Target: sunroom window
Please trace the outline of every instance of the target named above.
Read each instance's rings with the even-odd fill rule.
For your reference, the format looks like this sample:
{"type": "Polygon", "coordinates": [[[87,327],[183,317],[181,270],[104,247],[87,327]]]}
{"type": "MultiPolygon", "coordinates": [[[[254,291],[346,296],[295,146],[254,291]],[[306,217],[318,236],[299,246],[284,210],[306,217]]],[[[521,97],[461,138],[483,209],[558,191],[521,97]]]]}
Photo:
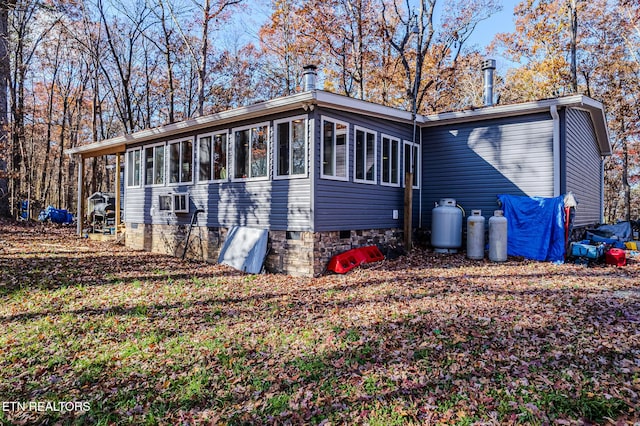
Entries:
{"type": "Polygon", "coordinates": [[[382,141],[381,145],[382,149],[381,155],[382,159],[381,180],[383,185],[395,186],[399,186],[400,144],[400,140],[390,136],[382,135],[382,141]]]}
{"type": "Polygon", "coordinates": [[[240,179],[264,178],[268,176],[268,124],[264,124],[242,129],[235,130],[234,135],[234,179],[240,179]]]}
{"type": "Polygon", "coordinates": [[[141,157],[142,149],[135,149],[127,152],[127,158],[126,162],[127,172],[127,186],[130,187],[141,186],[141,178],[142,170],[141,157]]]}
{"type": "Polygon", "coordinates": [[[343,180],[348,180],[347,172],[348,166],[348,124],[323,118],[322,123],[322,140],[321,151],[322,164],[321,177],[325,178],[343,180]]]}
{"type": "Polygon", "coordinates": [[[205,135],[199,137],[198,150],[199,148],[199,170],[198,181],[221,180],[225,180],[227,177],[227,132],[220,132],[220,133],[205,135]]]}
{"type": "Polygon", "coordinates": [[[185,140],[170,142],[169,145],[169,183],[182,183],[191,182],[193,179],[193,143],[192,139],[185,139],[185,140]]]}
{"type": "MultiPolygon", "coordinates": [[[[413,173],[413,177],[412,188],[417,189],[419,188],[420,176],[420,165],[419,144],[408,141],[404,141],[404,173],[410,172],[413,173]]],[[[406,186],[406,184],[403,176],[403,185],[406,186]]]]}
{"type": "Polygon", "coordinates": [[[145,185],[157,185],[165,183],[165,144],[151,146],[145,148],[145,185]]]}
{"type": "Polygon", "coordinates": [[[355,180],[356,182],[375,183],[376,179],[376,134],[368,130],[356,127],[355,130],[355,180]]]}
{"type": "Polygon", "coordinates": [[[306,117],[298,117],[275,123],[276,157],[276,176],[280,177],[297,176],[306,175],[306,117]]]}

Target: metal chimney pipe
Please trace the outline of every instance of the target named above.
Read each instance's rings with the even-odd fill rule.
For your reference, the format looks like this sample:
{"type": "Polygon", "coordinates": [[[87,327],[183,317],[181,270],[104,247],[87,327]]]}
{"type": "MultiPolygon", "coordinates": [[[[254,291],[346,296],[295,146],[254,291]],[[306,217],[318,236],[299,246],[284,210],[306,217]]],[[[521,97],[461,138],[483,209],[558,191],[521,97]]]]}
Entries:
{"type": "Polygon", "coordinates": [[[310,64],[303,67],[303,91],[307,91],[316,90],[317,65],[310,64]]]}
{"type": "Polygon", "coordinates": [[[496,68],[496,61],[492,59],[487,59],[482,62],[482,69],[484,73],[484,80],[483,101],[485,106],[493,106],[494,102],[493,100],[494,96],[493,92],[494,80],[494,71],[496,68]]]}

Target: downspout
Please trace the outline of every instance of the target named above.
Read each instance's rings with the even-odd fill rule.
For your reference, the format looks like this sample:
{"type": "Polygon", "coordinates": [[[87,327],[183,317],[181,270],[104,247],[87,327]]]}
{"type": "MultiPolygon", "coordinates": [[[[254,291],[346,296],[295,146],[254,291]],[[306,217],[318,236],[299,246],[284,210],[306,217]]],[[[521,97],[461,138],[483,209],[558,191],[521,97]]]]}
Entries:
{"type": "MultiPolygon", "coordinates": [[[[310,206],[309,231],[315,234],[316,227],[315,220],[315,186],[316,172],[315,168],[316,162],[316,156],[315,152],[316,146],[315,134],[316,126],[316,115],[312,110],[307,113],[308,120],[307,121],[307,154],[308,152],[307,166],[309,171],[310,189],[310,206]]],[[[322,143],[320,140],[318,146],[322,143]]],[[[315,246],[313,250],[315,251],[315,246]]]]}
{"type": "Polygon", "coordinates": [[[552,105],[550,108],[550,113],[553,120],[553,191],[554,197],[560,196],[561,188],[561,170],[560,139],[560,119],[556,105],[552,105]]]}
{"type": "Polygon", "coordinates": [[[419,185],[419,221],[418,228],[421,229],[422,227],[422,205],[423,187],[422,183],[424,170],[422,168],[423,161],[422,138],[422,129],[420,126],[419,145],[419,149],[420,165],[416,165],[416,170],[420,170],[418,183],[419,185]]]}
{"type": "Polygon", "coordinates": [[[605,199],[604,188],[605,165],[605,161],[606,157],[601,155],[601,160],[600,183],[600,223],[605,223],[604,212],[605,199]]]}

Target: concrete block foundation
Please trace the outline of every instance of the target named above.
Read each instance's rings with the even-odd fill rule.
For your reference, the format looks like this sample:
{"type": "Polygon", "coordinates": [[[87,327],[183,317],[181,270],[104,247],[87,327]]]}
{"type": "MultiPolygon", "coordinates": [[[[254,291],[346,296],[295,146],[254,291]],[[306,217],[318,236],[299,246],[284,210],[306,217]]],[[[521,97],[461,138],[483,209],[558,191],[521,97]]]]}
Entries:
{"type": "MultiPolygon", "coordinates": [[[[287,274],[294,276],[318,276],[324,272],[329,261],[335,255],[354,248],[372,245],[395,248],[403,245],[402,229],[382,229],[316,232],[304,231],[269,231],[269,246],[265,264],[266,271],[287,274]]],[[[201,260],[216,263],[228,232],[227,228],[217,228],[196,226],[192,228],[185,254],[185,246],[187,242],[188,225],[138,224],[126,223],[125,242],[126,246],[136,250],[141,250],[181,257],[184,253],[186,258],[201,260]]]]}

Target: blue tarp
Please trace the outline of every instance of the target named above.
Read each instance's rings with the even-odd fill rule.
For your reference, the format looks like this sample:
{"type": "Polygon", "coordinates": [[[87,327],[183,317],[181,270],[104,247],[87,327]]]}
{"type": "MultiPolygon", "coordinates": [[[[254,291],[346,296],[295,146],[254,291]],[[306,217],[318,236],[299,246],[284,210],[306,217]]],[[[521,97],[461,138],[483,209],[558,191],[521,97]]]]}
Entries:
{"type": "Polygon", "coordinates": [[[48,206],[45,210],[41,211],[39,215],[38,220],[43,222],[49,220],[54,223],[63,224],[73,223],[73,215],[66,210],[62,209],[57,209],[52,206],[48,206]]]}
{"type": "Polygon", "coordinates": [[[507,237],[508,241],[507,248],[508,255],[515,256],[520,256],[530,259],[542,261],[563,261],[565,254],[565,229],[564,196],[549,198],[506,195],[502,194],[497,196],[502,204],[507,223],[507,237]]]}

